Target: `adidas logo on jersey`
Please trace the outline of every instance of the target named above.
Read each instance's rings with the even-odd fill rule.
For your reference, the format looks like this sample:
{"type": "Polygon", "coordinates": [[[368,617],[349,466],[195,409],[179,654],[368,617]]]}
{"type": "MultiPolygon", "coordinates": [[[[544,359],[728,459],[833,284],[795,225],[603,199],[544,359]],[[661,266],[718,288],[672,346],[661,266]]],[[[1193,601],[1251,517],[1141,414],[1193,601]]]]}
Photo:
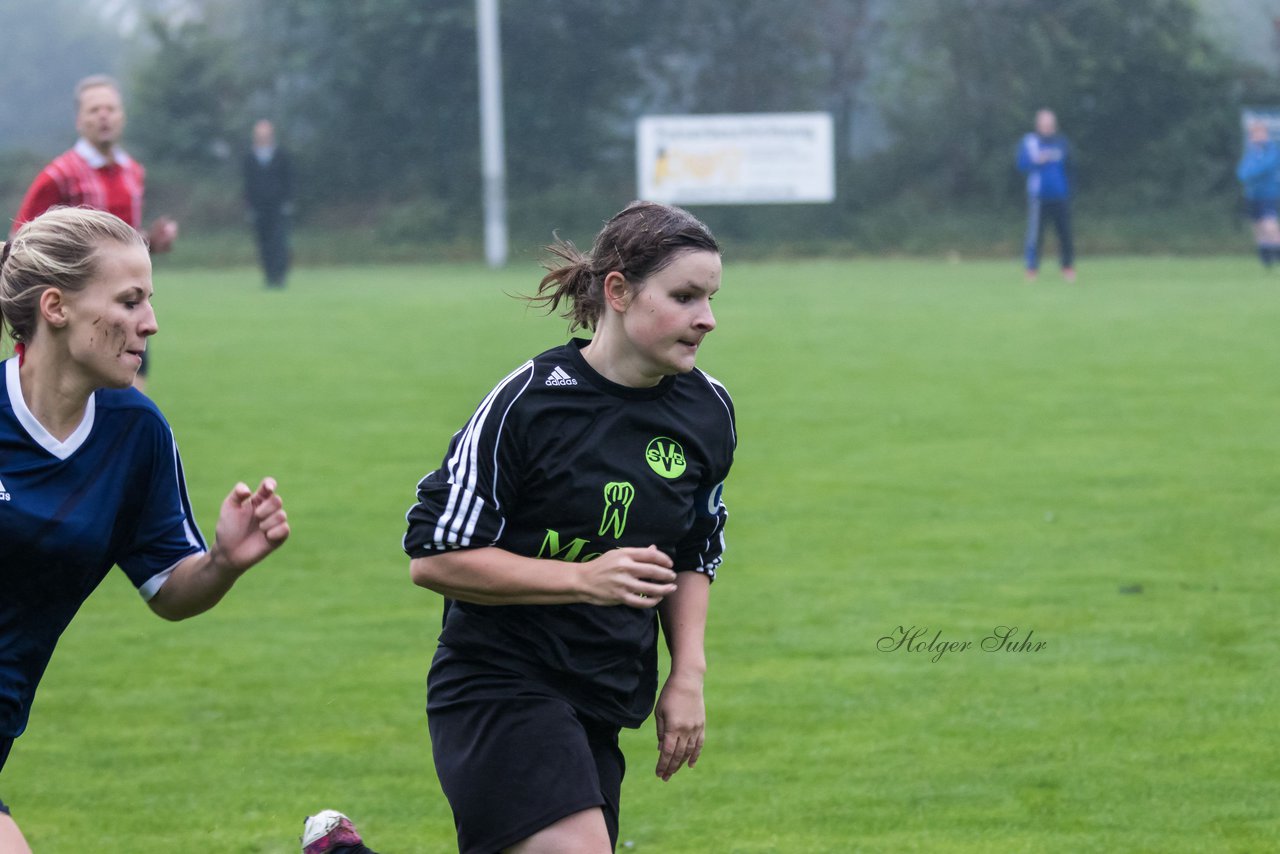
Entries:
{"type": "Polygon", "coordinates": [[[6,491],[4,486],[2,482],[0,482],[0,501],[11,501],[11,495],[6,491]]]}
{"type": "Polygon", "coordinates": [[[578,384],[577,380],[568,375],[558,364],[553,370],[545,382],[545,386],[569,386],[578,384]]]}

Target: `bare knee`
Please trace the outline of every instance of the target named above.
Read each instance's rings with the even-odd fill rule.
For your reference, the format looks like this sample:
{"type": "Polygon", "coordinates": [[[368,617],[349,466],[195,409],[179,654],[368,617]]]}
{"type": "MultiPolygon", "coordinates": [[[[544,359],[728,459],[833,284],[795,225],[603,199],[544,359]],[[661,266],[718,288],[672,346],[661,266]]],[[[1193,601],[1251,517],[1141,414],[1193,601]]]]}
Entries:
{"type": "Polygon", "coordinates": [[[4,813],[0,813],[0,854],[31,854],[31,850],[13,819],[4,813]]]}
{"type": "Polygon", "coordinates": [[[602,811],[597,806],[565,817],[542,829],[531,836],[505,849],[504,854],[611,854],[612,847],[602,811]]]}

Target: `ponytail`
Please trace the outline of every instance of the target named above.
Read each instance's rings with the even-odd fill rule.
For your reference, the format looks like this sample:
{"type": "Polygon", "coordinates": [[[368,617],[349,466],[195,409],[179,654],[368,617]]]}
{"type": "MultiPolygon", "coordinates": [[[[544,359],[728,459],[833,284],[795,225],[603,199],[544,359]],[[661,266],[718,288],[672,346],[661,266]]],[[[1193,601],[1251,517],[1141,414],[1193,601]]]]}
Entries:
{"type": "Polygon", "coordinates": [[[568,304],[563,316],[570,320],[570,333],[579,328],[593,329],[603,307],[603,276],[597,277],[592,269],[592,259],[583,253],[572,243],[556,236],[555,241],[544,249],[551,256],[542,265],[549,272],[541,279],[536,296],[527,298],[529,302],[542,305],[550,313],[556,311],[562,301],[568,304]]]}

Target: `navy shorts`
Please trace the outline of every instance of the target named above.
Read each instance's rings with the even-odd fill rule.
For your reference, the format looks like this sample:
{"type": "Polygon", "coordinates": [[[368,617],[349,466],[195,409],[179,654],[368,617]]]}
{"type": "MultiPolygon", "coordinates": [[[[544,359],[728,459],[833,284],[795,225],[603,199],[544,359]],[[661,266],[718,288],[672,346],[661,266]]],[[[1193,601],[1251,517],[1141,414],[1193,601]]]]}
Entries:
{"type": "Polygon", "coordinates": [[[1280,200],[1272,198],[1264,198],[1260,199],[1247,199],[1248,217],[1255,222],[1270,218],[1277,218],[1278,214],[1278,205],[1280,205],[1280,200]]]}
{"type": "Polygon", "coordinates": [[[453,812],[460,854],[493,854],[568,816],[593,807],[601,807],[613,846],[617,843],[620,791],[626,763],[618,745],[619,726],[585,716],[558,693],[539,680],[458,655],[444,646],[438,649],[428,679],[428,723],[436,772],[453,812]]]}

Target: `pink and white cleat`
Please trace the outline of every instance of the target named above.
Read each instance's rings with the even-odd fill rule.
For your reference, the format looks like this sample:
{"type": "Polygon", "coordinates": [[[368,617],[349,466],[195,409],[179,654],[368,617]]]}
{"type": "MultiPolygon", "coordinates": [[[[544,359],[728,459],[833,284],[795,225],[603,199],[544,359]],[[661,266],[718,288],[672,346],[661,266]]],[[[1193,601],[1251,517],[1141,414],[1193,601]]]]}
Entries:
{"type": "Polygon", "coordinates": [[[302,854],[327,854],[332,851],[349,847],[361,851],[367,851],[360,836],[351,820],[343,814],[334,810],[325,810],[307,818],[304,825],[304,832],[301,838],[302,854]]]}

